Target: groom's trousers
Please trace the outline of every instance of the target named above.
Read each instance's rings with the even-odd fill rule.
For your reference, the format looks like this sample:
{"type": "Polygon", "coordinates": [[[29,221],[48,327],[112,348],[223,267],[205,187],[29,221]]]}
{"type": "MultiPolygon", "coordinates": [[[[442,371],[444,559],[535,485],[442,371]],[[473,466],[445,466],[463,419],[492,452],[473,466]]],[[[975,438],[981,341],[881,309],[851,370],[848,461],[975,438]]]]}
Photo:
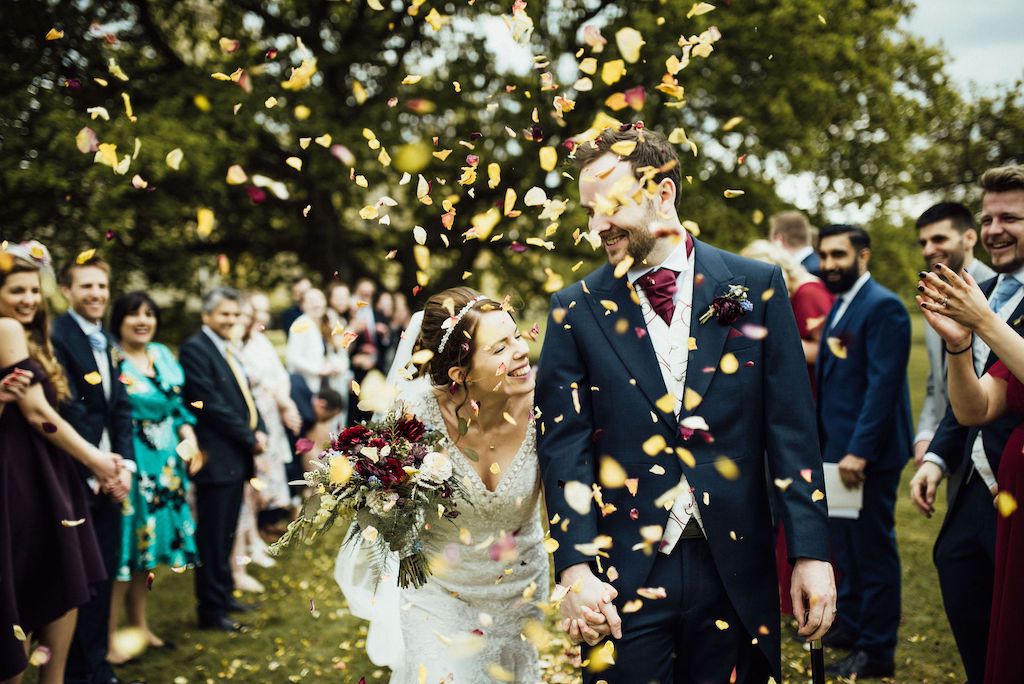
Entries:
{"type": "Polygon", "coordinates": [[[612,684],[721,684],[732,681],[741,684],[764,684],[770,677],[769,663],[757,646],[751,644],[752,637],[744,628],[727,595],[716,568],[707,541],[701,537],[681,539],[670,554],[658,554],[645,586],[665,588],[666,598],[645,601],[638,612],[623,616],[623,638],[615,643],[615,665],[599,673],[584,672],[584,682],[591,684],[602,681],[612,684]]]}

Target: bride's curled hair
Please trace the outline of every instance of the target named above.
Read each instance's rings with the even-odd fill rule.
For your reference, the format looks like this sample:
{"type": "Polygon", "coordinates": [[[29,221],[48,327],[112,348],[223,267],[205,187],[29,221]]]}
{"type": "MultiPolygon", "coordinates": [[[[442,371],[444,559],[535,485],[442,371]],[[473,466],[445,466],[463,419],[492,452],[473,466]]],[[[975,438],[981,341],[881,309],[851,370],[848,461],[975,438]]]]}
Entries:
{"type": "Polygon", "coordinates": [[[452,329],[443,350],[439,351],[442,338],[450,330],[444,325],[476,298],[484,296],[479,292],[469,287],[453,287],[434,295],[425,303],[420,333],[414,351],[429,350],[434,356],[420,368],[419,374],[428,376],[434,386],[450,385],[449,370],[454,367],[466,367],[468,375],[474,350],[474,335],[481,313],[500,309],[500,304],[488,298],[477,300],[452,329]]]}

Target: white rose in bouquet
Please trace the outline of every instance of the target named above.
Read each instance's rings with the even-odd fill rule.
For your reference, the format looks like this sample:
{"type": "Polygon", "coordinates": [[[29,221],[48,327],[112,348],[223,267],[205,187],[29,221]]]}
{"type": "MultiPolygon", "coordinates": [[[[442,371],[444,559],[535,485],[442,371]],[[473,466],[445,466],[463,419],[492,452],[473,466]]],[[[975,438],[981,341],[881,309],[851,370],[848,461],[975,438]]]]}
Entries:
{"type": "Polygon", "coordinates": [[[449,457],[444,452],[430,452],[424,458],[416,476],[419,481],[425,483],[441,484],[450,478],[453,473],[453,466],[449,457]]]}

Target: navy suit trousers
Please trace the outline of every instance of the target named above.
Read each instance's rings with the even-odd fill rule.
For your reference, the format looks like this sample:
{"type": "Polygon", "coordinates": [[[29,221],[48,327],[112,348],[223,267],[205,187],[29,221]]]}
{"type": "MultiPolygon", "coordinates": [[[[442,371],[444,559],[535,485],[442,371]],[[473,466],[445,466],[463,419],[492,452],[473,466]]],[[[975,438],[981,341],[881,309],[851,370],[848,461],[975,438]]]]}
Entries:
{"type": "Polygon", "coordinates": [[[598,673],[584,672],[584,683],[591,684],[602,680],[610,684],[718,684],[732,681],[742,684],[764,684],[771,676],[770,665],[759,648],[751,644],[752,637],[741,622],[725,590],[705,538],[680,539],[670,554],[658,554],[646,584],[651,587],[664,587],[667,595],[665,599],[645,600],[639,612],[624,615],[623,639],[615,643],[615,665],[598,673]],[[728,624],[722,629],[719,620],[728,624]]]}
{"type": "Polygon", "coordinates": [[[836,564],[841,574],[838,589],[838,622],[856,637],[856,649],[866,651],[879,660],[892,660],[894,653],[900,616],[901,584],[900,563],[896,540],[894,514],[901,469],[873,471],[869,467],[865,478],[863,506],[858,519],[830,518],[830,530],[836,564]]]}

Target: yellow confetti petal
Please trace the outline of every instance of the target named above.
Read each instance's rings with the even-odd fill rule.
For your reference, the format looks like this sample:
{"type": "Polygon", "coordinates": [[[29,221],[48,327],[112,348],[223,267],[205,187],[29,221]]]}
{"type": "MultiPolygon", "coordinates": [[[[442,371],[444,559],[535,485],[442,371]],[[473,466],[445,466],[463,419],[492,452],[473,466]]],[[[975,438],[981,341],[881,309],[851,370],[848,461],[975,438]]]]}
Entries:
{"type": "Polygon", "coordinates": [[[723,620],[719,619],[715,621],[715,624],[718,629],[723,631],[729,629],[729,623],[723,620]]]}
{"type": "Polygon", "coordinates": [[[168,153],[165,158],[166,165],[175,170],[179,170],[184,155],[182,150],[179,148],[175,148],[168,153]]]}
{"type": "Polygon", "coordinates": [[[691,451],[688,450],[682,447],[675,447],[676,454],[684,464],[691,468],[696,467],[696,460],[691,451]]]}
{"type": "Polygon", "coordinates": [[[539,162],[542,169],[547,172],[554,170],[558,161],[558,157],[557,150],[551,146],[544,146],[539,151],[539,162]]]}
{"type": "Polygon", "coordinates": [[[489,470],[492,474],[496,475],[500,474],[501,470],[500,465],[495,462],[490,465],[489,470]]]}
{"type": "Polygon", "coordinates": [[[45,38],[47,41],[51,41],[60,39],[64,37],[64,31],[55,28],[51,28],[46,35],[45,38]]]}
{"type": "Polygon", "coordinates": [[[621,488],[625,483],[627,478],[627,474],[624,468],[613,458],[609,456],[601,456],[600,463],[599,480],[603,486],[612,489],[621,488]]]}
{"type": "Polygon", "coordinates": [[[611,145],[610,150],[613,153],[627,158],[636,148],[637,142],[633,140],[622,140],[611,145]]]}
{"type": "Polygon", "coordinates": [[[690,411],[699,406],[702,401],[702,396],[698,393],[690,388],[686,388],[684,392],[683,405],[686,411],[690,411]]]}
{"type": "Polygon", "coordinates": [[[303,162],[301,158],[295,156],[291,156],[286,159],[286,164],[291,167],[301,172],[303,162]]]}
{"type": "Polygon", "coordinates": [[[658,400],[655,405],[661,411],[665,413],[671,413],[675,411],[676,397],[671,393],[667,393],[658,400]]]}
{"type": "Polygon", "coordinates": [[[197,234],[202,238],[206,238],[211,234],[215,224],[215,216],[213,211],[208,208],[200,208],[197,213],[197,234]]]}
{"type": "Polygon", "coordinates": [[[745,192],[741,190],[728,189],[723,192],[723,196],[726,198],[733,198],[741,196],[745,194],[745,192]]]}
{"type": "Polygon", "coordinates": [[[1001,516],[1005,518],[1010,516],[1017,510],[1018,506],[1016,499],[1009,491],[1001,491],[996,494],[995,500],[996,506],[1001,516]]]}
{"type": "Polygon", "coordinates": [[[633,28],[625,27],[616,32],[615,37],[617,45],[626,62],[635,63],[639,60],[641,47],[645,44],[641,33],[633,28]]]}
{"type": "Polygon", "coordinates": [[[644,452],[649,456],[655,456],[660,453],[663,452],[666,447],[666,442],[664,438],[661,434],[656,434],[646,439],[642,446],[644,452]]]}
{"type": "Polygon", "coordinates": [[[248,177],[242,166],[236,164],[229,167],[226,177],[226,182],[231,185],[238,185],[246,182],[248,177]]]}
{"type": "Polygon", "coordinates": [[[367,5],[372,9],[376,11],[383,11],[384,7],[380,1],[381,0],[367,0],[367,5]]]}
{"type": "Polygon", "coordinates": [[[723,478],[732,481],[738,479],[740,472],[739,468],[733,460],[726,456],[722,455],[716,457],[714,464],[716,469],[723,478]]]}
{"type": "Polygon", "coordinates": [[[819,489],[815,489],[812,493],[812,498],[811,496],[813,502],[817,502],[822,500],[825,498],[825,494],[819,489]]]}
{"type": "Polygon", "coordinates": [[[698,2],[693,5],[687,13],[686,18],[690,18],[708,13],[714,10],[715,6],[709,3],[703,2],[698,2]]]}
{"type": "Polygon", "coordinates": [[[841,339],[837,337],[827,337],[827,345],[831,353],[838,359],[843,360],[847,358],[847,350],[841,339]]]}
{"type": "Polygon", "coordinates": [[[578,481],[570,481],[565,484],[564,491],[565,500],[569,507],[581,515],[585,515],[590,514],[593,491],[590,486],[578,481]]]}
{"type": "Polygon", "coordinates": [[[401,81],[402,85],[413,85],[417,83],[422,79],[422,75],[408,75],[401,81]]]}
{"type": "Polygon", "coordinates": [[[601,74],[601,79],[605,84],[610,86],[617,82],[625,75],[626,71],[625,62],[621,59],[607,62],[602,65],[601,74]]]}
{"type": "Polygon", "coordinates": [[[723,373],[728,374],[735,374],[739,368],[739,362],[736,356],[731,353],[725,353],[720,360],[720,367],[723,373]]]}
{"type": "Polygon", "coordinates": [[[96,252],[95,248],[90,248],[79,253],[76,258],[76,263],[80,265],[85,263],[94,257],[96,252]]]}
{"type": "Polygon", "coordinates": [[[64,527],[77,527],[85,523],[85,518],[81,518],[73,520],[62,519],[60,524],[64,527]]]}
{"type": "Polygon", "coordinates": [[[551,537],[544,538],[543,544],[546,552],[552,555],[559,547],[559,542],[551,537]]]}
{"type": "Polygon", "coordinates": [[[96,371],[93,371],[88,373],[84,376],[84,380],[91,385],[98,385],[102,383],[102,377],[100,373],[96,371]]]}
{"type": "Polygon", "coordinates": [[[739,116],[734,116],[727,121],[722,126],[721,130],[724,132],[729,132],[743,121],[745,117],[739,116]]]}
{"type": "Polygon", "coordinates": [[[27,637],[24,631],[20,625],[15,624],[13,627],[13,631],[15,638],[19,641],[25,641],[27,637]]]}

